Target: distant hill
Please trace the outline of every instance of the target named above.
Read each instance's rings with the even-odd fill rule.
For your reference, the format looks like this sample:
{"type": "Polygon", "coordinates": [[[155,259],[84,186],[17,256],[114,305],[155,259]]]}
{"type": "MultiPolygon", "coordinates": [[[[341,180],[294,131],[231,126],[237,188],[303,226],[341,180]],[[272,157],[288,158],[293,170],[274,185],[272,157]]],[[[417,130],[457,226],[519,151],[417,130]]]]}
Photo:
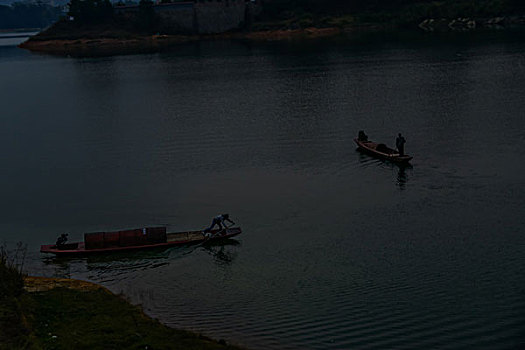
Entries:
{"type": "Polygon", "coordinates": [[[41,3],[24,3],[16,2],[9,5],[4,5],[0,4],[0,30],[5,30],[25,28],[45,28],[57,21],[60,17],[65,14],[63,5],[57,6],[41,3]]]}

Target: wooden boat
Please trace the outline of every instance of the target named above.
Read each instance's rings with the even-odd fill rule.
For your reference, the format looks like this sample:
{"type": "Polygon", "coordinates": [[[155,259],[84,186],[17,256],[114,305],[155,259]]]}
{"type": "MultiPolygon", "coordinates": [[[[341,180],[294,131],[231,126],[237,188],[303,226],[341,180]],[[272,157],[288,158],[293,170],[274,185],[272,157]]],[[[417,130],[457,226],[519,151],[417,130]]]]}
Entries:
{"type": "Polygon", "coordinates": [[[133,251],[182,245],[205,243],[209,241],[215,241],[219,239],[234,237],[242,232],[240,227],[230,228],[219,230],[212,230],[210,235],[206,236],[200,231],[193,231],[173,233],[166,233],[166,227],[154,227],[121,231],[89,233],[84,234],[84,242],[79,242],[60,245],[42,245],[40,251],[43,253],[51,253],[60,256],[73,256],[88,255],[118,252],[133,251]]]}
{"type": "Polygon", "coordinates": [[[399,163],[408,163],[413,157],[406,155],[401,155],[395,150],[388,147],[384,144],[376,143],[372,141],[362,141],[358,139],[354,139],[355,143],[358,145],[358,149],[369,154],[377,157],[383,159],[388,160],[392,162],[399,163]]]}

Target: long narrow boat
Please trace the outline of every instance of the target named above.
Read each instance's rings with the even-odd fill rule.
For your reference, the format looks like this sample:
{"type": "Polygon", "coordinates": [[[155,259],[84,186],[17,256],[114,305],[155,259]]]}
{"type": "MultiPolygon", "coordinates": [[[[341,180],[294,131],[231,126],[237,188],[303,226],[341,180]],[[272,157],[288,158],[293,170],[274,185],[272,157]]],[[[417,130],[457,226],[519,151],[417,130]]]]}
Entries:
{"type": "Polygon", "coordinates": [[[240,227],[229,228],[221,230],[212,230],[210,235],[206,236],[200,231],[193,231],[173,233],[166,233],[166,227],[157,227],[155,228],[146,228],[122,231],[106,232],[88,233],[84,234],[84,242],[80,242],[65,244],[60,246],[54,245],[42,245],[40,251],[43,253],[51,253],[60,256],[77,256],[142,250],[192,244],[204,243],[209,241],[233,237],[238,235],[242,232],[240,227]]]}
{"type": "Polygon", "coordinates": [[[398,163],[408,163],[414,157],[407,155],[401,155],[395,150],[388,147],[384,144],[378,143],[371,141],[362,141],[358,139],[354,139],[355,143],[358,145],[358,149],[373,156],[393,162],[398,163]]]}

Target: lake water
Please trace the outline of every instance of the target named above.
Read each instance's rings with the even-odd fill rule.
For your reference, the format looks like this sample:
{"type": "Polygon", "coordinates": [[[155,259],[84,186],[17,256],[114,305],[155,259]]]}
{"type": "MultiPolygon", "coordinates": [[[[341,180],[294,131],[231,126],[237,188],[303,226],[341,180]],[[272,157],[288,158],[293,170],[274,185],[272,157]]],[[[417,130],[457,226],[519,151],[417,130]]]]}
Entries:
{"type": "Polygon", "coordinates": [[[146,312],[173,327],[188,329],[254,349],[515,349],[525,347],[525,49],[525,34],[496,32],[445,37],[422,34],[396,35],[290,43],[205,42],[183,45],[165,53],[104,58],[64,58],[34,54],[0,43],[0,177],[1,183],[0,238],[12,247],[18,240],[28,245],[26,268],[30,274],[78,278],[97,282],[143,306],[146,312]],[[205,228],[213,216],[227,211],[244,230],[235,240],[208,247],[179,247],[162,251],[120,255],[109,258],[56,259],[39,254],[39,244],[52,243],[60,233],[68,232],[71,241],[81,240],[85,232],[168,224],[171,232],[205,228]],[[393,146],[398,131],[407,138],[406,152],[414,156],[411,168],[402,168],[358,153],[352,140],[362,128],[373,139],[393,146]]]}
{"type": "Polygon", "coordinates": [[[29,38],[29,37],[38,33],[39,32],[4,32],[0,31],[0,47],[10,47],[15,46],[23,42],[29,38]]]}

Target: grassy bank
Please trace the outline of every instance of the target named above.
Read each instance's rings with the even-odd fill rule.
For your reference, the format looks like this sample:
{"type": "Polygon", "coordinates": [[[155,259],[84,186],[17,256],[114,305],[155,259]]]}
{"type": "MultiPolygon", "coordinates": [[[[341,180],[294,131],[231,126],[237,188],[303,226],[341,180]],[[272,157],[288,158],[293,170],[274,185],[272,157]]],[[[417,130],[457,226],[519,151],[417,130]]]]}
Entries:
{"type": "Polygon", "coordinates": [[[7,258],[7,254],[2,250],[0,257],[0,349],[185,349],[240,349],[229,345],[222,341],[218,342],[198,334],[169,328],[145,315],[140,308],[132,305],[120,297],[97,285],[81,281],[25,277],[20,271],[20,266],[7,258]]]}
{"type": "Polygon", "coordinates": [[[101,289],[92,291],[82,291],[65,288],[55,288],[49,291],[32,293],[30,304],[28,308],[32,317],[32,329],[37,340],[36,344],[43,349],[235,349],[237,348],[219,343],[197,334],[171,329],[148,317],[137,307],[131,305],[121,298],[101,289]]]}
{"type": "Polygon", "coordinates": [[[24,259],[18,255],[24,250],[19,248],[13,253],[9,254],[3,246],[0,247],[0,349],[17,349],[32,348],[33,340],[29,323],[26,317],[26,309],[29,299],[24,290],[22,267],[18,262],[24,259]]]}

